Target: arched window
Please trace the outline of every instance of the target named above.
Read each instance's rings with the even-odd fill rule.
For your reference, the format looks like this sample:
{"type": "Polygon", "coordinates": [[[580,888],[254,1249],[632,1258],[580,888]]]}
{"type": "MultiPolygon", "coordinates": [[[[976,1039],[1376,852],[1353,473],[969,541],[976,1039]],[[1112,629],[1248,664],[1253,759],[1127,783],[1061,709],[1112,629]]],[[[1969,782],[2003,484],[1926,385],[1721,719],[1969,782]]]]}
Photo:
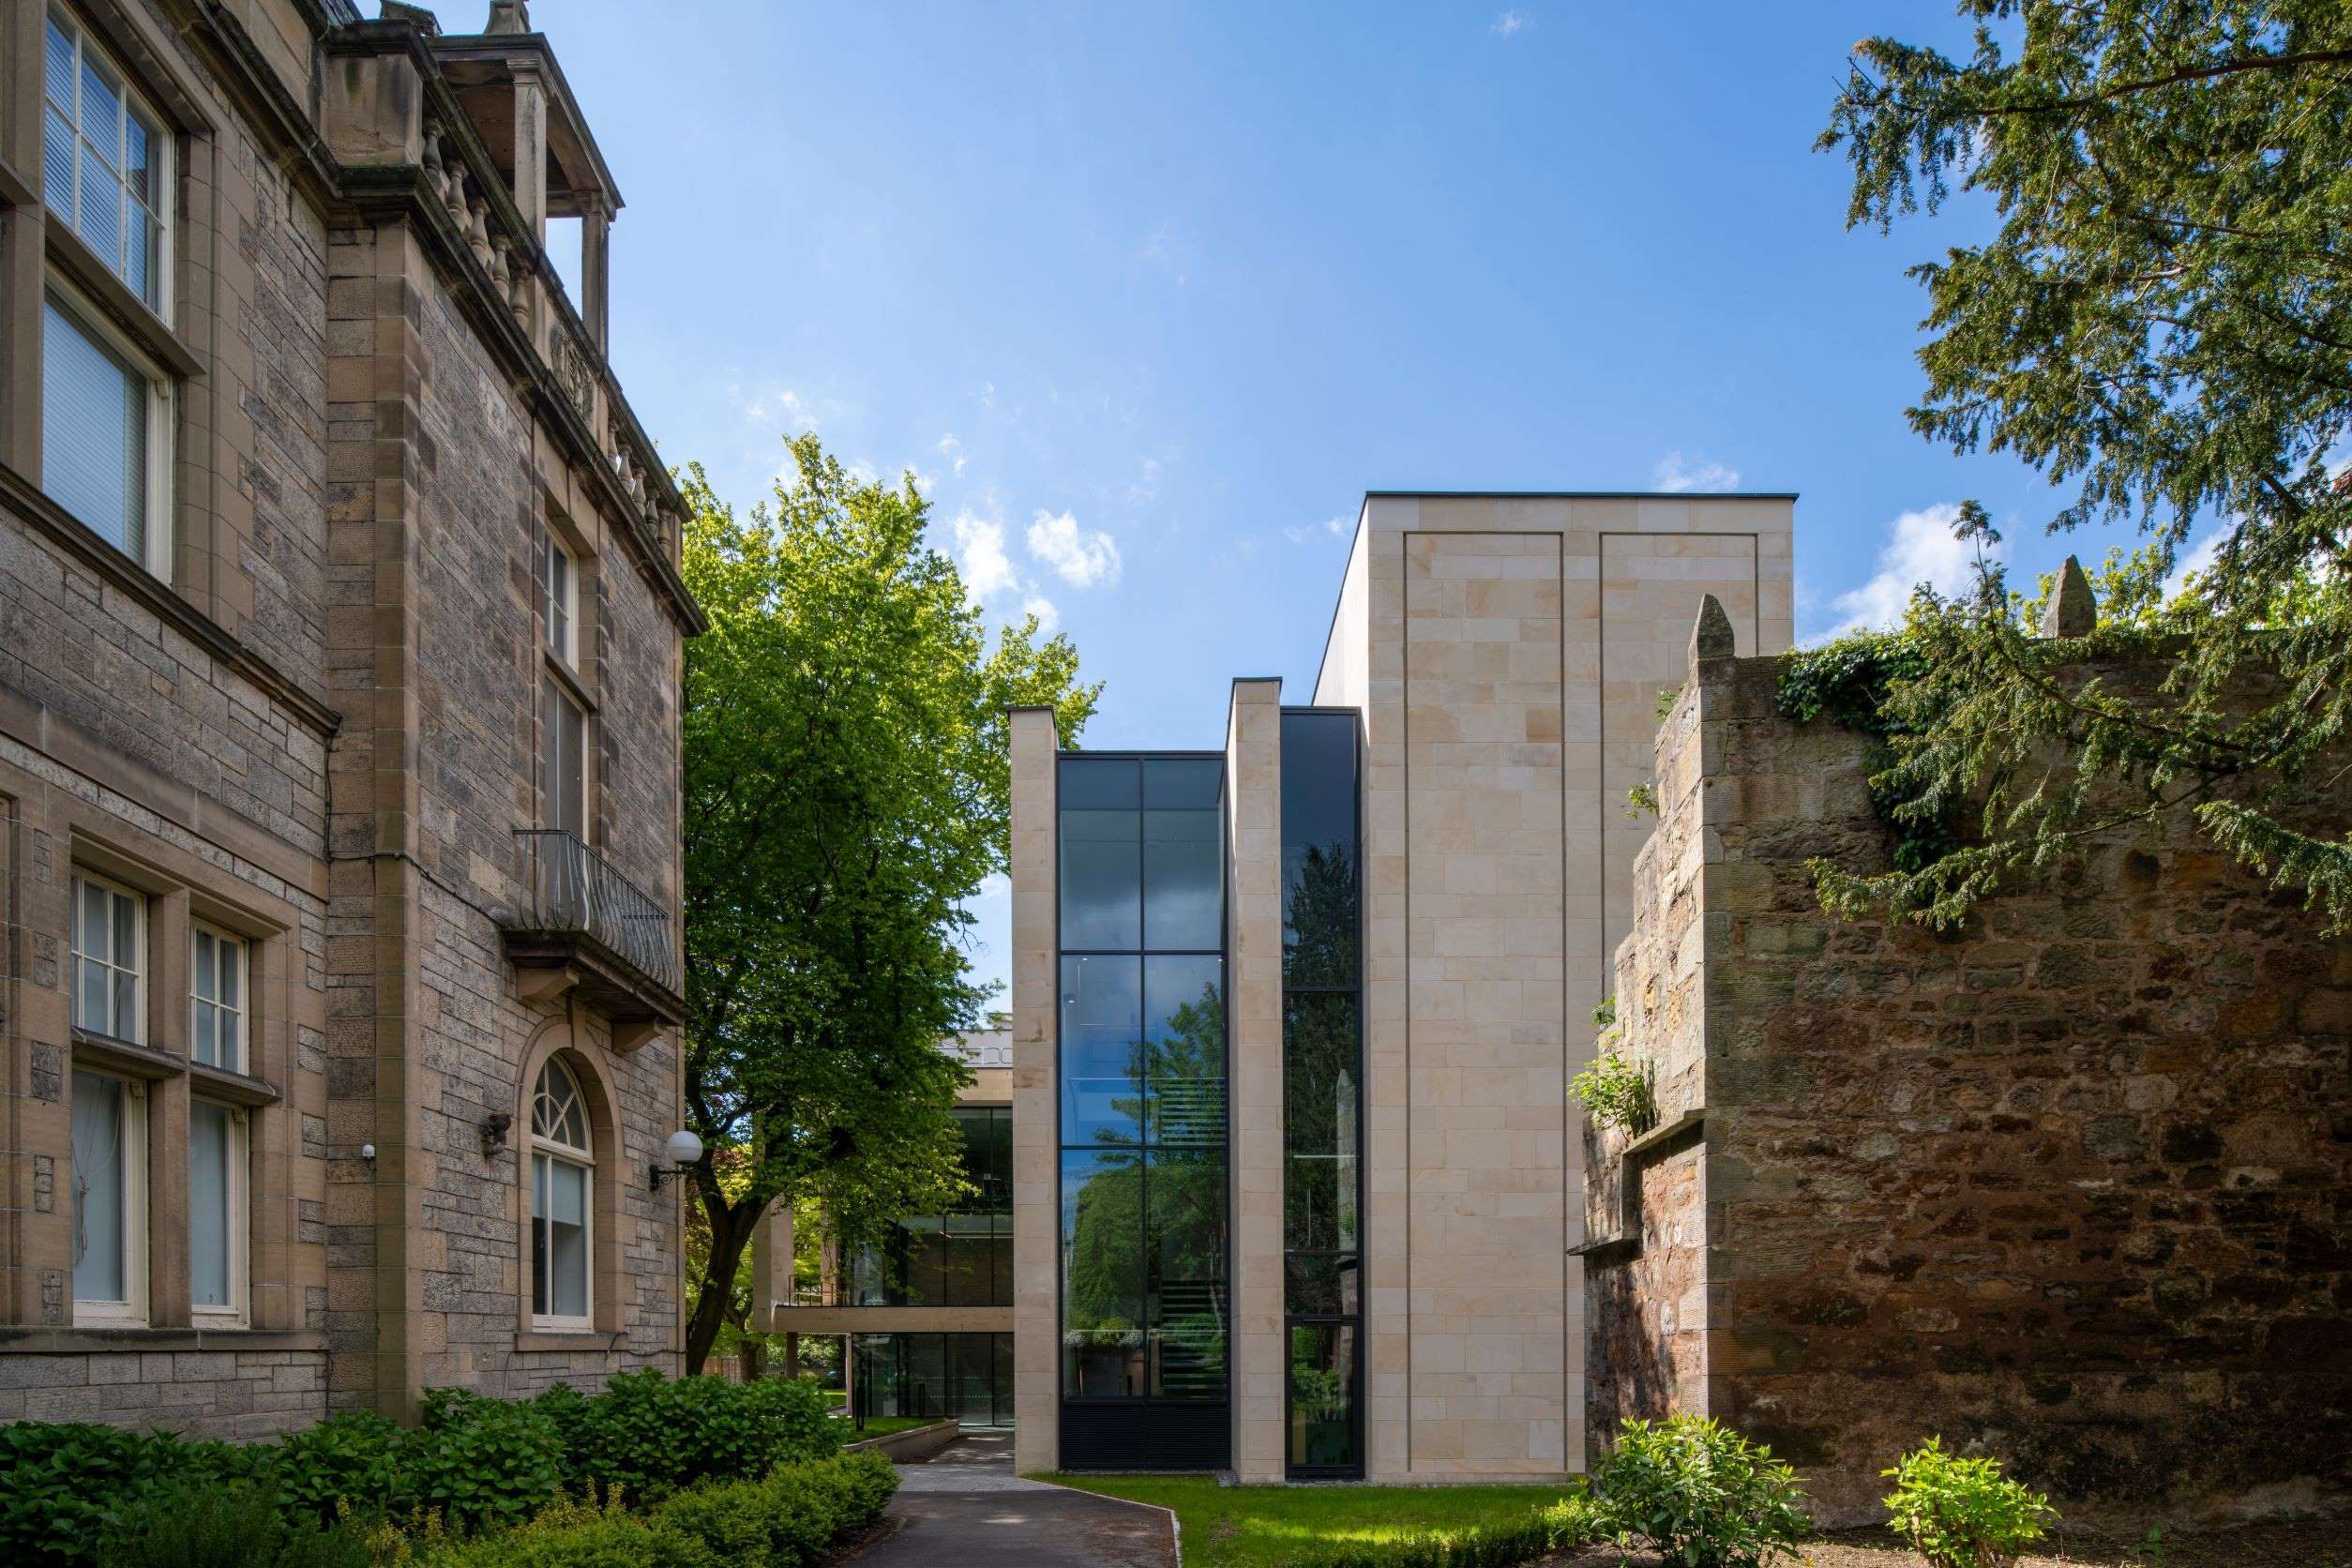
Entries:
{"type": "Polygon", "coordinates": [[[587,1108],[574,1076],[558,1059],[550,1058],[541,1070],[534,1089],[531,1115],[532,1314],[535,1326],[562,1330],[585,1330],[591,1326],[594,1153],[587,1108]]]}

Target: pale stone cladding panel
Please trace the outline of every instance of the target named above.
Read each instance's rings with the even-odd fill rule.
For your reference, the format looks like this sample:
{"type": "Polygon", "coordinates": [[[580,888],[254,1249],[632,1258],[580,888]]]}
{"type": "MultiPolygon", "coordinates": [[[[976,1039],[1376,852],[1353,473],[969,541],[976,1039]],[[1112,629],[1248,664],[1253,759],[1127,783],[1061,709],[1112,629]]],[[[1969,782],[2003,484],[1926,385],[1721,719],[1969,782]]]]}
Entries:
{"type": "Polygon", "coordinates": [[[1285,1322],[1283,1157],[1284,1089],[1280,682],[1245,678],[1232,683],[1226,747],[1227,1004],[1231,1135],[1229,1174],[1233,1216],[1231,1389],[1232,1467],[1244,1482],[1280,1482],[1287,1450],[1288,1360],[1285,1322]]]}
{"type": "Polygon", "coordinates": [[[1057,1063],[1057,729],[1051,709],[1020,707],[1010,714],[1010,879],[1012,893],[1012,1061],[1016,1469],[1023,1472],[1052,1470],[1060,1465],[1060,1380],[1057,1063]]]}
{"type": "Polygon", "coordinates": [[[1579,1467],[1584,1451],[1583,1282],[1568,1248],[1583,1241],[1583,1149],[1564,1085],[1591,1051],[1591,1014],[1610,991],[1610,929],[1630,906],[1607,890],[1628,879],[1643,824],[1621,825],[1626,789],[1644,779],[1657,693],[1675,683],[1693,614],[1709,591],[1742,606],[1741,643],[1778,650],[1791,635],[1790,497],[1369,495],[1318,686],[1318,701],[1358,700],[1366,713],[1367,1452],[1376,1480],[1555,1474],[1579,1467]]]}

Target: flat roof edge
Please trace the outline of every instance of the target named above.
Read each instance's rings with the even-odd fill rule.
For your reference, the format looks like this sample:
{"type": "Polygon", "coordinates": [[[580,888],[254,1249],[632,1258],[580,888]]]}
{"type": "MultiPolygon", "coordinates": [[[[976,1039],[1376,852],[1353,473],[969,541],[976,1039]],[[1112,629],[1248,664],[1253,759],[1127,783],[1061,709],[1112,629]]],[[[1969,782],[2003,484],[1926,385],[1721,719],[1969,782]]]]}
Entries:
{"type": "Polygon", "coordinates": [[[1558,490],[1369,490],[1364,492],[1365,501],[1380,499],[1610,500],[1736,501],[1744,500],[1797,501],[1801,492],[1757,491],[1558,490]]]}

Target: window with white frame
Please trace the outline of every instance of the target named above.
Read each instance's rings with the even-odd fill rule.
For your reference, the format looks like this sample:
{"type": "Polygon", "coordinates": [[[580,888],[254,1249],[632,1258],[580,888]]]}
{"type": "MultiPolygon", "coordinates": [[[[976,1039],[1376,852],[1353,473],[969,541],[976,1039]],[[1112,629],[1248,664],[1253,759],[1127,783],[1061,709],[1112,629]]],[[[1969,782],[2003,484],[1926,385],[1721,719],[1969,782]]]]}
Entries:
{"type": "Polygon", "coordinates": [[[145,899],[142,894],[94,877],[79,874],[72,880],[72,1016],[74,1028],[132,1043],[144,1042],[145,899]]]}
{"type": "Polygon", "coordinates": [[[200,924],[192,927],[190,1053],[195,1062],[236,1073],[246,1072],[248,942],[225,932],[200,924]]]}
{"type": "Polygon", "coordinates": [[[248,1227],[248,1113],[242,1109],[193,1098],[189,1104],[188,1148],[189,1300],[192,1316],[199,1324],[237,1324],[245,1321],[248,1227]]]}
{"type": "Polygon", "coordinates": [[[72,1075],[70,1117],[71,1259],[75,1321],[79,1322],[143,1322],[146,1317],[146,1100],[143,1085],[108,1075],[76,1069],[72,1075]]]}
{"type": "Polygon", "coordinates": [[[577,665],[577,609],[578,592],[577,566],[573,558],[550,531],[546,538],[544,624],[547,648],[567,666],[577,665]]]}
{"type": "Polygon", "coordinates": [[[171,380],[121,333],[53,280],[44,299],[42,351],[42,488],[53,500],[158,578],[170,576],[168,511],[173,391],[171,380]]]}
{"type": "Polygon", "coordinates": [[[158,117],[129,86],[126,76],[70,13],[53,6],[47,18],[43,142],[46,204],[158,315],[168,317],[171,249],[173,142],[158,117]]]}
{"type": "Polygon", "coordinates": [[[594,1155],[587,1112],[576,1078],[559,1061],[551,1057],[541,1070],[532,1094],[530,1168],[532,1229],[531,1248],[532,1319],[535,1325],[559,1329],[588,1329],[591,1325],[591,1277],[594,1155]]]}

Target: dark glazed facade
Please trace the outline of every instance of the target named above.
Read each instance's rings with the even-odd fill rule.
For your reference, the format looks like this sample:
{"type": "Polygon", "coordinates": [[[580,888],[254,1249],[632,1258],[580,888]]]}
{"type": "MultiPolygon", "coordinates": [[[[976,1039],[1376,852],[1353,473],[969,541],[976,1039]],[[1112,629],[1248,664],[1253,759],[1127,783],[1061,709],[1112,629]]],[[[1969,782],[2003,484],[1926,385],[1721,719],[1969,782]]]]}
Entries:
{"type": "Polygon", "coordinates": [[[1287,1405],[1286,1471],[1293,1477],[1360,1477],[1363,1472],[1363,1254],[1360,754],[1359,716],[1351,710],[1285,710],[1280,722],[1283,897],[1283,1073],[1284,1313],[1287,1405]]]}
{"type": "Polygon", "coordinates": [[[1217,1468],[1226,1462],[1230,1326],[1224,991],[1223,761],[1213,755],[1067,755],[1059,760],[1057,779],[1061,1000],[1058,1109],[1063,1455],[1070,1467],[1217,1468]]]}

